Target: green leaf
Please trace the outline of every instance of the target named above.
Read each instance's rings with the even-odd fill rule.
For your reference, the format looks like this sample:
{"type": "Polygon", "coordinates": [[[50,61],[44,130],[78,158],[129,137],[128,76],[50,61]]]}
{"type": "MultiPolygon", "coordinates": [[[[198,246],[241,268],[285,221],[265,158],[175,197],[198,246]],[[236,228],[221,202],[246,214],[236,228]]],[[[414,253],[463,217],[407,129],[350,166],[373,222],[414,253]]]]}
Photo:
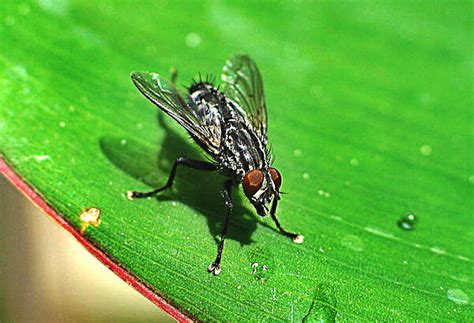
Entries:
{"type": "Polygon", "coordinates": [[[474,200],[473,117],[472,1],[429,2],[288,2],[272,3],[239,1],[234,3],[185,1],[51,1],[23,2],[3,0],[0,5],[0,150],[4,160],[48,202],[79,235],[80,213],[91,206],[101,209],[101,225],[87,227],[83,237],[115,263],[187,315],[202,320],[376,320],[473,321],[474,278],[473,219],[474,200]],[[270,219],[259,218],[240,192],[234,195],[237,206],[232,218],[220,276],[211,276],[205,269],[214,258],[225,211],[220,193],[223,177],[180,169],[175,188],[155,199],[128,201],[124,193],[130,189],[146,190],[164,184],[174,158],[185,155],[204,158],[187,134],[167,117],[159,119],[157,110],[131,85],[130,71],[153,71],[167,77],[171,66],[179,69],[178,84],[187,85],[198,72],[219,74],[226,59],[236,52],[246,52],[257,62],[264,78],[269,117],[269,138],[283,182],[284,195],[277,214],[285,227],[305,235],[305,243],[298,246],[278,233],[270,219]],[[401,229],[396,222],[407,211],[414,212],[419,220],[412,231],[401,229]]]}

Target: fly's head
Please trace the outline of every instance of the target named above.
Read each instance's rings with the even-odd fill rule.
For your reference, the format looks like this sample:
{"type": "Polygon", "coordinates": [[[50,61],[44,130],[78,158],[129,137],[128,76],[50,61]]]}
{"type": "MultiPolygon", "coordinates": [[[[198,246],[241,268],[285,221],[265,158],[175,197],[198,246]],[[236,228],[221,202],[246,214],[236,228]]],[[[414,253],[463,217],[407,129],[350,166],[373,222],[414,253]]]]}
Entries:
{"type": "Polygon", "coordinates": [[[282,179],[280,173],[274,168],[269,168],[263,170],[255,169],[248,172],[245,175],[242,183],[245,194],[260,216],[265,216],[268,209],[267,205],[274,199],[280,199],[280,195],[279,191],[282,179]]]}

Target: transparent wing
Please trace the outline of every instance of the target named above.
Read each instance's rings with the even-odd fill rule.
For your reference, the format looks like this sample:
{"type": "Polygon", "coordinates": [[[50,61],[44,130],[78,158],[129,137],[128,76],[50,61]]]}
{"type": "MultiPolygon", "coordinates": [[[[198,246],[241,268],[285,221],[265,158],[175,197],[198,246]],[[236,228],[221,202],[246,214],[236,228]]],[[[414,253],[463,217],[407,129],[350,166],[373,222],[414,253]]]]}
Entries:
{"type": "Polygon", "coordinates": [[[142,72],[133,72],[131,76],[134,83],[142,94],[185,128],[198,143],[211,154],[218,155],[220,152],[220,142],[221,144],[220,132],[216,132],[214,127],[207,125],[197,113],[190,106],[183,97],[177,90],[175,86],[156,73],[142,72]]]}
{"type": "Polygon", "coordinates": [[[224,93],[231,99],[235,101],[245,112],[249,120],[260,135],[262,140],[266,143],[267,139],[267,114],[264,96],[263,83],[260,73],[254,61],[248,55],[235,55],[228,60],[224,66],[222,76],[222,80],[224,81],[223,88],[224,93]]]}

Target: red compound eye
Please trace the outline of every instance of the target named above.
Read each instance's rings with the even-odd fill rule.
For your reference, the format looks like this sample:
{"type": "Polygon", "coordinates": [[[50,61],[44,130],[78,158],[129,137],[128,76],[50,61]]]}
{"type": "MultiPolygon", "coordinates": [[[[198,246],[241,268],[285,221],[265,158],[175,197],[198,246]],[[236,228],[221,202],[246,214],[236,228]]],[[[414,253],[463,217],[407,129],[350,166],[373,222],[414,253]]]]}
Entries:
{"type": "Polygon", "coordinates": [[[280,173],[274,168],[269,168],[269,172],[273,182],[277,191],[279,191],[279,187],[280,189],[282,179],[280,173]]]}
{"type": "Polygon", "coordinates": [[[258,170],[253,170],[247,173],[246,173],[243,179],[243,186],[244,192],[248,198],[250,198],[261,188],[263,181],[264,177],[262,171],[258,170]]]}

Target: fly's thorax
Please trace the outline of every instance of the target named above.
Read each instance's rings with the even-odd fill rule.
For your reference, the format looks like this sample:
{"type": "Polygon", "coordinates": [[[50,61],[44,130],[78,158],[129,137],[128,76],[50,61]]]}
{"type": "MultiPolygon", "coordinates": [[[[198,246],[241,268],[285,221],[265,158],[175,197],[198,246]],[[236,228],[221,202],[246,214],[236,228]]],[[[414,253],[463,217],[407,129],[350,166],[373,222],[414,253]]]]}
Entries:
{"type": "Polygon", "coordinates": [[[235,118],[229,118],[224,121],[224,139],[222,143],[223,147],[223,154],[225,157],[225,162],[229,169],[233,170],[236,175],[239,179],[240,182],[246,173],[254,169],[263,169],[267,168],[269,163],[265,146],[255,132],[253,128],[248,125],[243,118],[237,115],[235,118]]]}
{"type": "Polygon", "coordinates": [[[197,82],[193,83],[189,89],[189,94],[192,101],[198,104],[202,102],[213,103],[225,103],[225,97],[221,91],[220,91],[210,83],[206,82],[197,82]]]}

